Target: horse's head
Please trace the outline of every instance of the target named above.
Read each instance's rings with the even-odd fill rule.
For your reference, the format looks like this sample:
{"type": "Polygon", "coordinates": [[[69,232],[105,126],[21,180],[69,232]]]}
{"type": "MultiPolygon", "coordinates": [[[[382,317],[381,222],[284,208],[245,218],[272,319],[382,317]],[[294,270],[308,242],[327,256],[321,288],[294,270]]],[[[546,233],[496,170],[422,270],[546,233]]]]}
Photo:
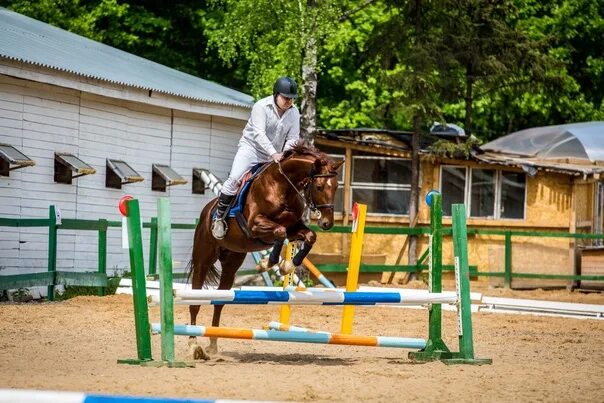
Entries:
{"type": "Polygon", "coordinates": [[[310,208],[320,212],[320,217],[318,221],[319,227],[323,230],[328,230],[334,225],[334,201],[338,185],[338,171],[344,161],[335,162],[328,159],[324,153],[314,161],[309,177],[310,181],[308,189],[308,196],[307,198],[310,203],[310,208]]]}

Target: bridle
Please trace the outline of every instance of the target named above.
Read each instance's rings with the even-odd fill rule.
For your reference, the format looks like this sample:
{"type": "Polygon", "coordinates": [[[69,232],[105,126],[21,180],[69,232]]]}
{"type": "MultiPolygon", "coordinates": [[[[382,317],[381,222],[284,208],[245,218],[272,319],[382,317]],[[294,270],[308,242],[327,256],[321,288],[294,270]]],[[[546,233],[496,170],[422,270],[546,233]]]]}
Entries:
{"type": "Polygon", "coordinates": [[[338,175],[337,172],[323,173],[315,173],[314,164],[307,176],[303,181],[303,187],[301,191],[296,187],[282,169],[280,162],[277,162],[278,167],[280,172],[296,192],[304,204],[304,209],[309,208],[314,213],[318,212],[319,209],[324,208],[329,208],[333,210],[335,208],[334,204],[322,204],[316,205],[312,198],[312,188],[311,184],[314,184],[315,179],[322,178],[334,177],[338,175]]]}

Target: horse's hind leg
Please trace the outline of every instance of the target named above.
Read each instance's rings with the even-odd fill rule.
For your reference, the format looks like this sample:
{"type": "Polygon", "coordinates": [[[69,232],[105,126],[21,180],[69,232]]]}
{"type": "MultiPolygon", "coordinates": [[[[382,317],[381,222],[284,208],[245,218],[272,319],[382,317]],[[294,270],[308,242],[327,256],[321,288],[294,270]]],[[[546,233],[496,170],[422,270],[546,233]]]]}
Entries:
{"type": "MultiPolygon", "coordinates": [[[[237,270],[240,268],[246,256],[246,253],[238,253],[224,250],[219,259],[220,259],[222,270],[220,281],[218,289],[223,290],[227,290],[232,288],[237,270]]],[[[218,327],[220,324],[220,317],[224,305],[214,305],[214,310],[212,322],[212,327],[218,327]]],[[[217,338],[210,338],[210,342],[207,348],[208,353],[217,353],[218,349],[217,344],[217,338]]]]}
{"type": "MultiPolygon", "coordinates": [[[[207,278],[210,272],[210,279],[215,273],[214,263],[218,260],[219,250],[213,245],[207,244],[203,245],[201,237],[198,237],[198,232],[196,232],[193,251],[192,266],[192,289],[201,289],[207,278]]],[[[189,345],[194,359],[209,359],[209,357],[203,349],[197,342],[197,338],[192,335],[189,339],[189,345]]],[[[198,305],[189,305],[190,317],[190,325],[196,325],[196,319],[201,306],[198,305]]]]}

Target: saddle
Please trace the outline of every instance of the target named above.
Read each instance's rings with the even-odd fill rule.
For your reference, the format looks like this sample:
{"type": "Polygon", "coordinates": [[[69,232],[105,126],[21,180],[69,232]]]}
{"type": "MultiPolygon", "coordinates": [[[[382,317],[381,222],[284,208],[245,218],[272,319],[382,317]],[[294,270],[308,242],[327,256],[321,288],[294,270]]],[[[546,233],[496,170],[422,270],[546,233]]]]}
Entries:
{"type": "MultiPolygon", "coordinates": [[[[243,213],[245,204],[249,190],[253,181],[268,167],[272,164],[268,162],[266,163],[259,163],[255,165],[249,170],[243,174],[240,180],[241,184],[233,202],[229,208],[226,215],[227,218],[235,218],[240,227],[249,239],[254,239],[248,226],[247,221],[243,213]]],[[[215,218],[216,211],[214,209],[213,218],[215,218]]]]}

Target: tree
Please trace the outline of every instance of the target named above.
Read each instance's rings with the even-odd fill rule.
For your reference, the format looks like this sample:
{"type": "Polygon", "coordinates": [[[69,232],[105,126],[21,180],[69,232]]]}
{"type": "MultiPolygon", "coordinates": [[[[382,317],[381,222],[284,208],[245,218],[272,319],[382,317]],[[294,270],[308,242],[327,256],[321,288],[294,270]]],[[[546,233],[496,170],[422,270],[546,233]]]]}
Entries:
{"type": "Polygon", "coordinates": [[[131,0],[126,1],[108,0],[41,0],[37,1],[23,0],[0,0],[2,5],[20,13],[69,31],[154,61],[181,71],[215,81],[231,87],[246,90],[245,72],[247,68],[243,62],[233,68],[226,68],[216,54],[207,48],[207,40],[203,34],[204,24],[213,17],[203,3],[193,0],[157,0],[152,2],[131,0]]]}
{"type": "Polygon", "coordinates": [[[216,20],[205,32],[212,46],[216,48],[221,58],[230,65],[246,60],[249,64],[248,81],[253,96],[258,97],[269,92],[277,76],[288,74],[297,79],[302,88],[301,107],[301,136],[311,141],[316,127],[316,102],[318,82],[324,53],[337,28],[335,21],[348,18],[352,14],[362,10],[375,0],[353,1],[342,0],[334,1],[309,0],[294,2],[274,2],[266,0],[213,0],[214,8],[219,15],[216,20]]]}
{"type": "MultiPolygon", "coordinates": [[[[392,114],[401,113],[406,116],[412,127],[411,191],[409,205],[409,219],[411,227],[415,226],[418,212],[419,194],[419,180],[420,162],[419,158],[420,138],[431,120],[440,115],[437,67],[436,57],[438,53],[435,45],[439,31],[437,22],[441,11],[438,7],[439,2],[427,0],[395,1],[390,1],[393,11],[389,19],[380,24],[376,25],[372,48],[376,57],[381,60],[384,73],[384,79],[399,96],[392,98],[389,110],[392,114]]],[[[410,236],[408,258],[409,264],[416,264],[416,236],[410,236]]]]}

